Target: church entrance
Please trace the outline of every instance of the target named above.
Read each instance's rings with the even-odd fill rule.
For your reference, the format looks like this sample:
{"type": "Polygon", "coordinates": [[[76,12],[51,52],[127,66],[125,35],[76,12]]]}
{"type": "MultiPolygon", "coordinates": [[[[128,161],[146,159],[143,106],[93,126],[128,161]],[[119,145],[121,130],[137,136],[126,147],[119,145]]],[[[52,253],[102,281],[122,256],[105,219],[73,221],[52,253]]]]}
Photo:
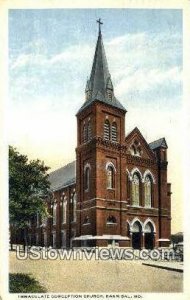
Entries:
{"type": "Polygon", "coordinates": [[[145,229],[145,248],[148,249],[153,249],[154,247],[154,230],[153,226],[150,222],[146,224],[145,229]]]}
{"type": "Polygon", "coordinates": [[[142,232],[142,228],[141,224],[137,221],[133,224],[132,231],[132,245],[133,249],[141,249],[142,232]]]}

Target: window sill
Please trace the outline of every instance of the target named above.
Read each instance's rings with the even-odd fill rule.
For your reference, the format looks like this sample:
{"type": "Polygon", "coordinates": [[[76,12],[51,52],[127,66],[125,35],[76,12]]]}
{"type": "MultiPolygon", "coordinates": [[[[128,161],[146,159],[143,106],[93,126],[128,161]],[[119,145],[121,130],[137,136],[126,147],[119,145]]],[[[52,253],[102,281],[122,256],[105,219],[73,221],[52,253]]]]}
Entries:
{"type": "Polygon", "coordinates": [[[141,206],[133,205],[127,205],[128,207],[137,208],[150,209],[154,209],[154,207],[141,206]]]}
{"type": "Polygon", "coordinates": [[[107,188],[107,190],[114,191],[115,191],[115,188],[107,188]]]}
{"type": "Polygon", "coordinates": [[[106,225],[111,226],[116,226],[118,224],[116,223],[107,222],[106,225]]]}
{"type": "Polygon", "coordinates": [[[91,225],[91,223],[85,223],[83,224],[82,225],[82,226],[91,225]]]}

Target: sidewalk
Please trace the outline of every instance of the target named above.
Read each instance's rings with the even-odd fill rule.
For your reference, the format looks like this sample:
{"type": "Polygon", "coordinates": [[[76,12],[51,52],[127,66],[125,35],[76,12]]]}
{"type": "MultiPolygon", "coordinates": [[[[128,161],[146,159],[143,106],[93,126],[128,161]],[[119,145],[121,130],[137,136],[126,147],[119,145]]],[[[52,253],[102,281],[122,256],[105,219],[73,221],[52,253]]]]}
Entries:
{"type": "Polygon", "coordinates": [[[181,272],[182,274],[183,270],[183,262],[169,261],[155,261],[149,260],[151,261],[143,262],[142,265],[154,267],[168,270],[172,271],[181,272]]]}

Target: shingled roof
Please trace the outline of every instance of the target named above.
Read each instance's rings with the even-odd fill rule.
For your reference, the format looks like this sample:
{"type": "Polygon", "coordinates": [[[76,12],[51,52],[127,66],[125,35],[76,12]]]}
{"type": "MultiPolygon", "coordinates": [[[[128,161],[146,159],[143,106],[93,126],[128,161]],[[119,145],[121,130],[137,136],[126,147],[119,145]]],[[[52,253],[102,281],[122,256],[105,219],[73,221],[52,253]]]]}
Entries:
{"type": "Polygon", "coordinates": [[[76,161],[73,161],[65,166],[58,169],[54,171],[49,174],[50,187],[52,191],[55,191],[65,187],[72,184],[76,182],[76,161]]]}
{"type": "Polygon", "coordinates": [[[93,102],[98,100],[99,101],[115,107],[120,109],[126,112],[126,110],[123,106],[116,98],[114,94],[112,81],[111,80],[111,76],[109,72],[106,56],[103,43],[101,31],[99,28],[99,32],[93,63],[90,78],[87,82],[86,87],[86,92],[90,91],[90,97],[85,102],[79,110],[78,113],[88,106],[93,102]],[[113,93],[113,95],[111,99],[109,98],[107,93],[107,89],[111,90],[113,93]]]}
{"type": "Polygon", "coordinates": [[[149,144],[150,148],[153,150],[158,149],[156,148],[162,147],[167,149],[168,148],[165,138],[161,138],[157,140],[150,143],[149,144]]]}

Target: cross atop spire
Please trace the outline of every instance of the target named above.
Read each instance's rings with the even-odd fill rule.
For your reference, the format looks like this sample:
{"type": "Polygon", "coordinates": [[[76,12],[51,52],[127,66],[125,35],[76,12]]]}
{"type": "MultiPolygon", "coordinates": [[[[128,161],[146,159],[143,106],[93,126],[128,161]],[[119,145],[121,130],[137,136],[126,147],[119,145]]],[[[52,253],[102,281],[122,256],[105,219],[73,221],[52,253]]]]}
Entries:
{"type": "Polygon", "coordinates": [[[99,25],[99,34],[101,31],[101,25],[103,25],[103,22],[101,22],[101,18],[100,18],[96,21],[99,25]]]}
{"type": "Polygon", "coordinates": [[[105,52],[103,42],[101,31],[101,26],[103,23],[99,17],[99,19],[95,21],[98,23],[99,27],[99,32],[95,51],[92,68],[91,72],[90,77],[87,81],[86,87],[85,90],[86,100],[84,104],[79,111],[81,111],[90,104],[95,101],[100,101],[118,108],[124,111],[126,111],[125,109],[116,98],[114,94],[114,89],[109,71],[105,52]]]}

